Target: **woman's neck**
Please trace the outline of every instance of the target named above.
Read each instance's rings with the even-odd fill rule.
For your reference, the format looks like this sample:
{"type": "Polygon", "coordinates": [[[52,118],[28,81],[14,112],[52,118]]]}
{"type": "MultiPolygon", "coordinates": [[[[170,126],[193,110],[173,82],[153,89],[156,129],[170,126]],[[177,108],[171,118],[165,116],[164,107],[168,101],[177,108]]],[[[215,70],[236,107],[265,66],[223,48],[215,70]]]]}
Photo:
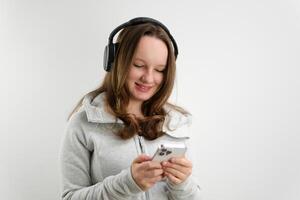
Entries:
{"type": "Polygon", "coordinates": [[[138,101],[129,101],[129,103],[127,107],[127,112],[131,114],[133,114],[137,117],[139,118],[143,118],[144,116],[142,112],[141,105],[142,107],[142,103],[138,101]]]}

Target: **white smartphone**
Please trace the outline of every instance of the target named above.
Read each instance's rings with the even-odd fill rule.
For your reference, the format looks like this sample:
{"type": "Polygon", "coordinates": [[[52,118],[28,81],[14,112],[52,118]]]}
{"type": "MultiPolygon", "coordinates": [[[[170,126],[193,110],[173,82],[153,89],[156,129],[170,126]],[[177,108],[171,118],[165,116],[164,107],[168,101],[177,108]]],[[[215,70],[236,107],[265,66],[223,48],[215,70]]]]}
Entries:
{"type": "Polygon", "coordinates": [[[184,156],[187,149],[185,144],[183,143],[172,143],[168,144],[163,144],[159,146],[152,158],[153,161],[157,161],[159,162],[166,161],[173,157],[179,157],[184,156]]]}

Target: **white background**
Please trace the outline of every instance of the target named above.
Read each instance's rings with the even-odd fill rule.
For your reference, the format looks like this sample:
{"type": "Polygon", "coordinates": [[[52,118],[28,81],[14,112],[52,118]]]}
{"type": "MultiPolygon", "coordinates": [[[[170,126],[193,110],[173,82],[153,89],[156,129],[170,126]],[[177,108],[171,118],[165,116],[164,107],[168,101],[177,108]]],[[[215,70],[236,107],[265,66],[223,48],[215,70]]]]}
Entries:
{"type": "Polygon", "coordinates": [[[300,200],[300,129],[299,125],[300,117],[300,4],[299,0],[261,0],[243,1],[239,0],[181,1],[168,0],[160,1],[150,1],[136,0],[132,1],[60,0],[0,0],[0,78],[1,100],[0,179],[0,189],[1,199],[20,200],[51,200],[60,198],[59,150],[66,123],[66,118],[80,98],[100,84],[104,74],[102,67],[103,50],[110,32],[118,25],[136,16],[146,16],[155,18],[163,22],[168,27],[178,43],[179,49],[177,82],[172,99],[192,112],[193,118],[194,149],[196,157],[194,171],[198,173],[205,200],[300,200]]]}

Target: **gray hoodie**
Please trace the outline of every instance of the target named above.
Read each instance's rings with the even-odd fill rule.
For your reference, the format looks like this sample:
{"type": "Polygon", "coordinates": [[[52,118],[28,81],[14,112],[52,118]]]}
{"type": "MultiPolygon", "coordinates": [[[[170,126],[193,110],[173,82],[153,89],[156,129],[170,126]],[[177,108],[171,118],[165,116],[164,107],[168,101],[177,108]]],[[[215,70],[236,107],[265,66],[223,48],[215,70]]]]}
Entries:
{"type": "Polygon", "coordinates": [[[99,94],[92,102],[92,97],[88,95],[84,98],[82,107],[69,120],[65,130],[65,134],[61,149],[60,158],[62,177],[62,199],[65,200],[153,200],[200,200],[200,188],[191,176],[181,184],[175,185],[167,180],[158,182],[151,188],[145,192],[136,184],[132,177],[130,167],[133,160],[139,155],[143,153],[152,156],[160,144],[180,141],[186,143],[190,136],[188,136],[188,128],[191,121],[189,115],[184,115],[173,109],[165,107],[168,113],[163,128],[166,134],[154,140],[150,141],[145,139],[141,136],[135,135],[132,139],[124,140],[112,132],[124,126],[122,121],[104,110],[104,102],[105,94],[99,94]]]}

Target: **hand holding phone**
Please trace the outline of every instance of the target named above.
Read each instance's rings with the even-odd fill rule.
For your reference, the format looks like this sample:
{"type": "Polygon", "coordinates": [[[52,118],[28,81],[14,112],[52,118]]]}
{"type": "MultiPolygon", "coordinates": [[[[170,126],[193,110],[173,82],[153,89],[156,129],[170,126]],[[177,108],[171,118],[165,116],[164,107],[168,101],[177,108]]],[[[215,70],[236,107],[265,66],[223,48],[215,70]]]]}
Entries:
{"type": "Polygon", "coordinates": [[[153,161],[157,161],[159,162],[166,161],[173,157],[179,157],[184,156],[187,149],[185,144],[183,143],[165,143],[167,144],[162,144],[160,145],[155,153],[152,158],[153,161]]]}

